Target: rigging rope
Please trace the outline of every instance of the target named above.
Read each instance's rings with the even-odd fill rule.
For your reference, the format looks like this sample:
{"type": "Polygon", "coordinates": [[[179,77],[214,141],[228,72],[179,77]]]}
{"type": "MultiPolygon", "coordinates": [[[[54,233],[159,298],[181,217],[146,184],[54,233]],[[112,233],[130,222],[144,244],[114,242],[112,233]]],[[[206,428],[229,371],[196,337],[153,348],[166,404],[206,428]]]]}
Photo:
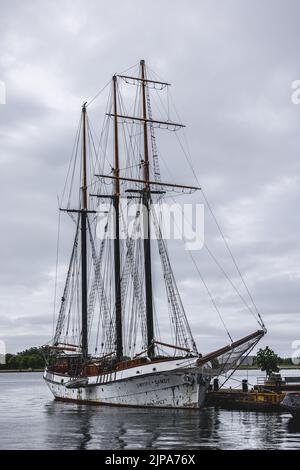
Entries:
{"type": "MultiPolygon", "coordinates": [[[[53,306],[53,318],[52,333],[52,337],[54,337],[55,323],[56,311],[57,291],[57,284],[58,270],[59,254],[60,234],[60,225],[61,213],[62,212],[58,211],[58,222],[57,235],[56,256],[55,277],[54,295],[53,306]]],[[[58,202],[58,207],[59,205],[59,200],[58,202]]]]}
{"type": "Polygon", "coordinates": [[[216,224],[223,240],[226,247],[229,253],[237,271],[249,296],[250,299],[256,311],[258,317],[260,321],[259,324],[264,328],[266,327],[265,326],[261,316],[256,305],[247,285],[241,272],[235,259],[231,250],[218,222],[210,204],[209,203],[205,194],[203,190],[202,191],[203,197],[216,224]]]}
{"type": "MultiPolygon", "coordinates": [[[[244,299],[235,287],[227,274],[218,262],[217,262],[215,256],[214,259],[232,285],[249,310],[254,316],[261,327],[265,329],[264,323],[256,305],[248,287],[244,278],[239,268],[236,260],[222,231],[222,230],[203,190],[202,188],[203,197],[219,231],[226,248],[231,258],[237,272],[244,286],[245,290],[248,295],[251,302],[255,310],[257,317],[244,299]]],[[[183,128],[183,134],[187,148],[187,152],[183,145],[178,134],[176,132],[176,137],[195,179],[199,187],[201,186],[198,178],[195,172],[192,162],[186,135],[183,128]]],[[[164,105],[161,99],[159,94],[157,94],[165,112],[169,113],[169,94],[168,97],[168,109],[166,110],[164,105]]],[[[180,117],[172,100],[173,106],[178,119],[180,122],[180,117]]]]}
{"type": "MultiPolygon", "coordinates": [[[[256,319],[261,327],[265,329],[265,325],[259,312],[252,296],[243,276],[240,270],[233,254],[226,239],[214,213],[211,206],[208,202],[207,197],[202,188],[203,197],[211,214],[221,236],[227,250],[233,262],[239,276],[244,286],[252,304],[256,312],[258,319],[256,319]]],[[[193,167],[190,156],[188,154],[185,150],[180,139],[176,133],[177,139],[182,149],[188,163],[192,171],[196,181],[200,187],[200,183],[193,167]]],[[[248,308],[253,315],[253,312],[248,305],[248,308]]],[[[247,304],[244,298],[244,302],[247,306],[247,304]]],[[[229,279],[228,275],[225,276],[230,280],[229,279]]],[[[242,298],[240,293],[239,296],[242,298]]],[[[218,264],[220,268],[220,264],[218,263],[218,264]]],[[[221,270],[225,273],[223,269],[221,270]]],[[[236,288],[234,289],[238,292],[236,288]]]]}
{"type": "Polygon", "coordinates": [[[65,313],[66,303],[68,298],[70,283],[71,271],[73,266],[74,258],[75,260],[78,245],[79,223],[79,215],[78,219],[76,231],[73,247],[67,275],[67,277],[63,294],[61,301],[61,305],[54,337],[54,344],[59,342],[60,335],[61,335],[65,319],[65,313]]]}

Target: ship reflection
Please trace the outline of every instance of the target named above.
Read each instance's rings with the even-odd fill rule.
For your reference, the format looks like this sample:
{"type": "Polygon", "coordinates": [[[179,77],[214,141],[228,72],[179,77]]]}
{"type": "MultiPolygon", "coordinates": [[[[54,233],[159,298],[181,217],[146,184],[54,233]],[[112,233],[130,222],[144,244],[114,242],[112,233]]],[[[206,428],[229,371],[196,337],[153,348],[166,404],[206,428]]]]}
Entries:
{"type": "Polygon", "coordinates": [[[123,449],[222,449],[258,449],[285,448],[292,449],[299,447],[300,429],[300,422],[284,413],[264,413],[240,411],[230,411],[209,407],[201,410],[128,408],[104,406],[89,406],[58,402],[50,400],[44,407],[44,430],[45,448],[56,449],[104,449],[108,450],[123,449]]]}
{"type": "Polygon", "coordinates": [[[200,410],[147,409],[139,408],[103,407],[80,405],[51,401],[45,406],[45,412],[47,419],[47,447],[51,448],[86,449],[145,449],[204,448],[217,449],[219,420],[218,411],[211,408],[200,410]]]}

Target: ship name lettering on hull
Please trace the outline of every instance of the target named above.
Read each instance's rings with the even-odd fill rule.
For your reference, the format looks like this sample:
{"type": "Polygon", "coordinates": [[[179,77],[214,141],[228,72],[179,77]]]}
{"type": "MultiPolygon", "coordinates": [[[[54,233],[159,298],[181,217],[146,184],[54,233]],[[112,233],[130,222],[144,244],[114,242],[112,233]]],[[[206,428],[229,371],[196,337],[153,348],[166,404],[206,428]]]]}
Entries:
{"type": "Polygon", "coordinates": [[[142,387],[153,385],[166,384],[170,382],[170,379],[168,378],[162,378],[160,379],[150,380],[140,383],[137,384],[137,387],[141,388],[142,387]]]}

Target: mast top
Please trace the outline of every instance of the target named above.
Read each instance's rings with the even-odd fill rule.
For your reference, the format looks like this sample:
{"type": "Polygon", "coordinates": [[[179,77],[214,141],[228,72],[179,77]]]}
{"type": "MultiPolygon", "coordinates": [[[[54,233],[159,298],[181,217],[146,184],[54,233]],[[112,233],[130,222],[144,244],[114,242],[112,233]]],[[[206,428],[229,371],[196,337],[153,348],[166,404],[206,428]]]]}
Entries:
{"type": "MultiPolygon", "coordinates": [[[[162,89],[166,86],[170,86],[170,83],[155,80],[147,79],[145,76],[145,60],[141,59],[140,62],[141,72],[141,76],[139,77],[130,76],[121,74],[114,75],[117,77],[119,77],[123,79],[128,83],[134,82],[132,84],[137,81],[137,82],[141,81],[143,85],[147,83],[148,84],[152,84],[155,88],[155,85],[161,85],[161,89],[162,89]]],[[[114,76],[113,79],[115,79],[114,76]]]]}
{"type": "Polygon", "coordinates": [[[87,188],[87,153],[86,136],[86,106],[87,102],[85,102],[82,106],[82,189],[82,207],[83,211],[88,209],[87,188]]]}

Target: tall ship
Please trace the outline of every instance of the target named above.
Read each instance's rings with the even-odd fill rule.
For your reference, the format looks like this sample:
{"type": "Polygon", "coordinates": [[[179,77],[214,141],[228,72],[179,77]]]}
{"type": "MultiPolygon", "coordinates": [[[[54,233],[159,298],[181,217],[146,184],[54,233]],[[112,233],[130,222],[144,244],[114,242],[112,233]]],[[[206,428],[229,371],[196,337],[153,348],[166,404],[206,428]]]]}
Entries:
{"type": "MultiPolygon", "coordinates": [[[[226,344],[207,353],[199,353],[193,333],[196,326],[205,331],[205,322],[201,323],[201,312],[190,326],[176,277],[165,235],[165,212],[161,209],[170,195],[184,195],[201,191],[199,185],[188,185],[162,177],[156,132],[158,128],[181,132],[182,124],[169,119],[169,110],[155,117],[152,106],[152,94],[165,93],[170,85],[151,74],[142,59],[136,66],[136,73],[129,71],[114,75],[107,86],[108,96],[101,132],[96,130],[88,109],[95,100],[83,105],[63,195],[59,202],[59,214],[69,216],[73,241],[69,249],[65,243],[63,252],[70,251],[69,263],[66,267],[66,277],[61,299],[57,309],[56,326],[52,340],[44,347],[46,362],[44,379],[56,400],[103,405],[185,408],[202,408],[211,379],[234,369],[237,363],[251,351],[266,331],[258,311],[253,313],[260,327],[235,341],[230,334],[226,344]]],[[[180,264],[189,255],[187,249],[175,255],[180,264]]],[[[167,170],[173,164],[171,152],[165,163],[167,170]]],[[[214,299],[210,294],[210,299],[216,307],[214,299]]]]}

